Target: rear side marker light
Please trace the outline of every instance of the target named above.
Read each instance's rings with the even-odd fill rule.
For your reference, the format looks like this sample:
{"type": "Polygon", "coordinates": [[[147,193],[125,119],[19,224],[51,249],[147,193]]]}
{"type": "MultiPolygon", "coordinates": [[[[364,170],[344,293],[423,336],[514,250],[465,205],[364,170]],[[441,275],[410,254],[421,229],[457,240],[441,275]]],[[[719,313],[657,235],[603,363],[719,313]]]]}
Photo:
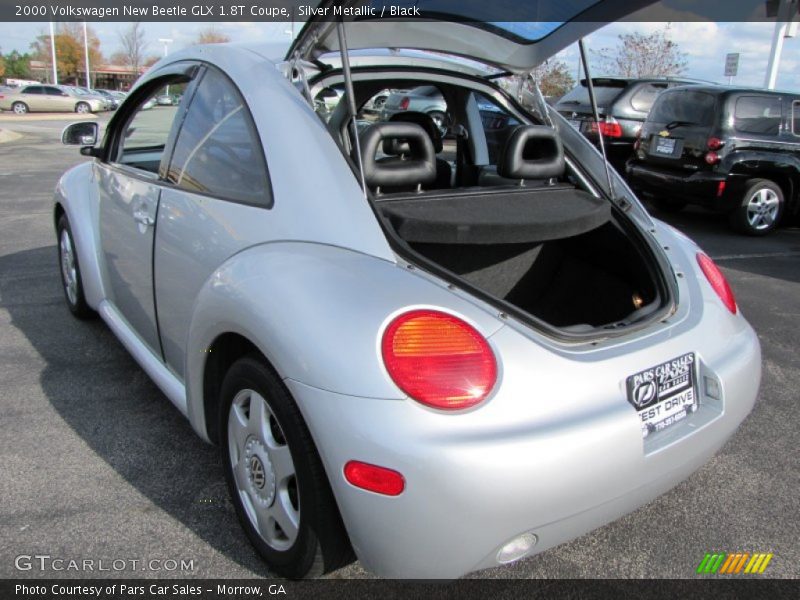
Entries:
{"type": "Polygon", "coordinates": [[[711,286],[729,311],[733,314],[737,314],[737,306],[734,295],[730,286],[723,274],[711,258],[702,253],[698,253],[696,258],[699,265],[711,286]]]}
{"type": "Polygon", "coordinates": [[[444,410],[457,410],[474,406],[488,397],[497,380],[497,366],[494,354],[485,338],[471,326],[459,318],[439,311],[429,310],[413,310],[399,316],[392,321],[384,332],[381,345],[382,357],[388,373],[398,387],[416,401],[431,407],[444,410]]]}
{"type": "Polygon", "coordinates": [[[354,486],[372,492],[389,496],[398,496],[404,491],[405,485],[404,477],[398,471],[358,461],[349,461],[344,468],[345,479],[354,486]]]}
{"type": "Polygon", "coordinates": [[[723,194],[726,188],[726,182],[721,180],[718,184],[716,195],[719,199],[723,194]]]}

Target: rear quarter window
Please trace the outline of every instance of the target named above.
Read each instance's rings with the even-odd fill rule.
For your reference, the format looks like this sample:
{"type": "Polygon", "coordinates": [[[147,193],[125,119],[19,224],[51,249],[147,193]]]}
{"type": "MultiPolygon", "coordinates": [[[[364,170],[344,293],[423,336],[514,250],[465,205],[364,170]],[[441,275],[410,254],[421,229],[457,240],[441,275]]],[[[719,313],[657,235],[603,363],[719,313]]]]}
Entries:
{"type": "Polygon", "coordinates": [[[631,106],[636,110],[642,112],[649,112],[661,92],[666,89],[666,85],[650,84],[645,84],[636,90],[630,100],[631,106]]]}
{"type": "Polygon", "coordinates": [[[800,136],[800,101],[795,100],[792,104],[792,134],[800,136]]]}
{"type": "Polygon", "coordinates": [[[666,124],[677,122],[694,125],[709,126],[713,124],[716,101],[715,96],[706,92],[677,90],[665,92],[659,96],[654,104],[648,121],[666,124]]]}
{"type": "Polygon", "coordinates": [[[734,113],[734,127],[737,132],[761,135],[778,135],[782,116],[780,97],[756,96],[741,96],[736,101],[734,113]]]}

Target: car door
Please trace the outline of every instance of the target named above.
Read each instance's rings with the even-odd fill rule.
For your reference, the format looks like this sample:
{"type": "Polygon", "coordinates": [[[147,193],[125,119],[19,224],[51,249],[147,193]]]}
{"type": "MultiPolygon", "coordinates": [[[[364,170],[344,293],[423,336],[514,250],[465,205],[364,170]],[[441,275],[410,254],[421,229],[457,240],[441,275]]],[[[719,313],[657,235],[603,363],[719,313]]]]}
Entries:
{"type": "Polygon", "coordinates": [[[74,110],[74,104],[71,97],[65,91],[53,86],[44,86],[43,91],[44,92],[43,99],[44,105],[48,111],[61,111],[61,112],[74,110]]]}
{"type": "Polygon", "coordinates": [[[27,105],[30,111],[42,111],[47,110],[46,105],[43,86],[27,86],[21,90],[20,96],[22,101],[27,105]]]}
{"type": "Polygon", "coordinates": [[[106,161],[95,163],[100,202],[100,233],[102,253],[104,260],[107,298],[143,342],[157,355],[161,355],[154,296],[152,258],[155,226],[160,196],[164,181],[159,174],[164,172],[183,110],[182,106],[160,107],[150,110],[141,110],[148,100],[163,92],[167,85],[184,87],[191,82],[191,67],[183,66],[178,71],[150,81],[110,123],[106,141],[106,161]]]}

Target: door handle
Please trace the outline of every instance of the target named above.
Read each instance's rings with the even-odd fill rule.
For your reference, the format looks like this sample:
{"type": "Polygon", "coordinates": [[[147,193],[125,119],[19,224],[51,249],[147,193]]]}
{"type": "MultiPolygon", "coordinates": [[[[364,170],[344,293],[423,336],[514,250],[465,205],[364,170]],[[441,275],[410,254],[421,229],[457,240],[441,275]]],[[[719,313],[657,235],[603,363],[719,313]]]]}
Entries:
{"type": "Polygon", "coordinates": [[[138,223],[142,224],[146,227],[154,225],[155,221],[145,210],[138,210],[133,213],[134,220],[138,223]]]}

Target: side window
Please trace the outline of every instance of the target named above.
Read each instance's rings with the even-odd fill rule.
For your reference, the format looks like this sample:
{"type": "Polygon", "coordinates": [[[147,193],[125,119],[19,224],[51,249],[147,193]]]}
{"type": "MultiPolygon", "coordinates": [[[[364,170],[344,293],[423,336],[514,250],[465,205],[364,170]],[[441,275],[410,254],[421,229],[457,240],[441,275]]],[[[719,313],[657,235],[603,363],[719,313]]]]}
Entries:
{"type": "Polygon", "coordinates": [[[184,77],[173,79],[154,90],[138,107],[133,115],[125,125],[118,157],[118,162],[153,173],[158,173],[163,153],[179,108],[178,103],[163,105],[157,103],[155,98],[169,94],[182,94],[189,81],[184,77]]]}
{"type": "Polygon", "coordinates": [[[644,84],[632,95],[630,102],[632,107],[636,110],[642,112],[649,112],[651,109],[659,93],[665,89],[666,89],[666,85],[653,84],[644,84]]]}
{"type": "Polygon", "coordinates": [[[42,89],[44,89],[40,86],[28,86],[21,91],[21,93],[28,94],[42,94],[42,89]]]}
{"type": "Polygon", "coordinates": [[[197,88],[179,134],[167,176],[169,181],[188,191],[204,193],[241,203],[269,207],[272,201],[263,150],[250,113],[237,89],[224,75],[214,69],[209,68],[197,88]]]}
{"type": "Polygon", "coordinates": [[[800,101],[794,101],[792,104],[792,130],[793,134],[800,136],[800,101]]]}
{"type": "Polygon", "coordinates": [[[64,92],[60,89],[55,87],[49,86],[44,88],[44,93],[48,95],[53,95],[58,96],[65,95],[64,92]]]}
{"type": "Polygon", "coordinates": [[[734,120],[734,127],[738,132],[762,135],[778,135],[782,116],[781,109],[781,101],[780,97],[756,96],[742,96],[737,99],[735,107],[734,120]]]}
{"type": "Polygon", "coordinates": [[[482,125],[486,139],[488,153],[489,163],[493,165],[497,163],[497,157],[501,149],[505,144],[507,140],[509,132],[516,126],[520,124],[520,122],[484,95],[476,92],[475,97],[480,115],[482,125]]]}

